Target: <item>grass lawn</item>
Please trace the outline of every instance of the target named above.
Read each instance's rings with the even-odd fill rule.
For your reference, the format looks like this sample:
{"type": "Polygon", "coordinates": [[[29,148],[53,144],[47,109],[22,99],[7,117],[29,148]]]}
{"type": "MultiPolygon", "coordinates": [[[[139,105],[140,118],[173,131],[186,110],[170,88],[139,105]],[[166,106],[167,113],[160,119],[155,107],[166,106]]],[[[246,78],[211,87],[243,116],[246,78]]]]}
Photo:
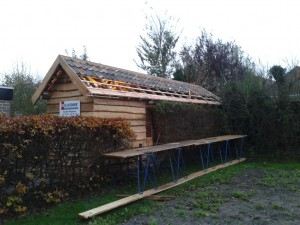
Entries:
{"type": "MultiPolygon", "coordinates": [[[[86,199],[63,203],[50,209],[43,213],[39,214],[26,216],[23,218],[7,221],[6,225],[38,225],[42,224],[57,225],[85,224],[92,225],[110,225],[123,223],[127,224],[181,224],[192,218],[191,224],[196,220],[198,225],[202,223],[211,224],[217,224],[220,219],[226,221],[228,218],[228,224],[239,224],[238,221],[230,220],[231,211],[227,210],[231,207],[232,211],[238,210],[235,205],[241,206],[246,213],[244,217],[249,219],[248,211],[252,214],[263,215],[267,214],[264,210],[268,209],[268,213],[272,215],[278,211],[286,210],[287,214],[295,207],[300,210],[300,199],[296,202],[296,206],[291,204],[289,208],[285,208],[284,202],[277,200],[271,196],[278,196],[277,190],[287,194],[298,196],[300,188],[300,163],[250,163],[246,162],[223,169],[209,174],[189,182],[165,192],[163,194],[175,195],[176,199],[166,203],[161,203],[148,200],[143,200],[113,211],[88,221],[80,221],[77,215],[78,213],[118,199],[115,195],[124,193],[133,192],[134,188],[130,187],[123,188],[117,191],[113,190],[101,196],[96,196],[86,199]],[[268,206],[267,197],[272,203],[269,210],[268,206]],[[271,189],[276,191],[269,193],[271,189]],[[169,218],[171,212],[172,218],[169,218]],[[170,221],[166,223],[163,221],[170,221]]],[[[296,220],[292,213],[290,213],[291,219],[296,220]]],[[[241,224],[249,224],[243,220],[241,224]]]]}

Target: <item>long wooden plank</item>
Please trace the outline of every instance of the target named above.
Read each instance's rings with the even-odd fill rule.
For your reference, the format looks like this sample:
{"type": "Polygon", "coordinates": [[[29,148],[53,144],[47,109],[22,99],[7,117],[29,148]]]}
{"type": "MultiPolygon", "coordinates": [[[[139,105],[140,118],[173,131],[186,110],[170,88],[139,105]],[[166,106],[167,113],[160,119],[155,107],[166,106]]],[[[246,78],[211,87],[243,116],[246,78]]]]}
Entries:
{"type": "Polygon", "coordinates": [[[55,91],[50,93],[51,98],[56,98],[71,97],[82,96],[82,94],[77,90],[73,91],[55,91]]]}
{"type": "Polygon", "coordinates": [[[72,91],[77,90],[77,88],[71,81],[70,83],[62,84],[55,84],[52,89],[52,90],[57,91],[72,91]]]}
{"type": "Polygon", "coordinates": [[[90,116],[102,118],[121,118],[131,120],[135,120],[133,119],[140,120],[144,120],[145,118],[145,114],[136,114],[128,113],[110,112],[87,112],[89,113],[84,113],[81,115],[86,116],[90,116]]]}
{"type": "Polygon", "coordinates": [[[146,112],[146,111],[145,107],[122,106],[107,105],[103,105],[95,104],[94,107],[94,111],[114,112],[132,113],[139,114],[145,114],[146,112]]]}
{"type": "Polygon", "coordinates": [[[145,140],[146,138],[146,132],[136,132],[134,133],[135,137],[133,138],[131,139],[133,140],[145,140]]]}
{"type": "MultiPolygon", "coordinates": [[[[176,197],[173,195],[150,195],[152,196],[148,196],[147,199],[157,201],[168,201],[173,199],[176,197]]],[[[123,197],[127,197],[130,195],[122,194],[118,194],[117,197],[120,197],[125,198],[123,197]]]]}
{"type": "Polygon", "coordinates": [[[196,172],[189,175],[181,178],[176,181],[178,182],[171,182],[158,187],[159,188],[150,189],[140,194],[135,194],[104,205],[98,207],[81,213],[79,213],[79,217],[83,218],[84,219],[88,219],[101,214],[120,207],[134,202],[147,197],[167,190],[175,187],[192,180],[207,174],[224,168],[233,165],[240,163],[246,160],[245,158],[240,158],[242,159],[235,160],[219,165],[209,168],[205,170],[196,172]]]}
{"type": "Polygon", "coordinates": [[[222,135],[224,136],[219,136],[215,137],[205,138],[197,140],[191,140],[179,142],[170,143],[161,145],[152,146],[135,149],[131,149],[127,150],[104,154],[104,156],[120,158],[127,158],[134,157],[140,155],[142,155],[149,152],[159,152],[177,148],[191,146],[203,145],[213,143],[221,142],[223,141],[237,139],[245,137],[247,135],[222,135]]]}
{"type": "Polygon", "coordinates": [[[144,120],[127,120],[130,124],[131,128],[133,126],[145,126],[146,125],[146,121],[144,120]]]}
{"type": "Polygon", "coordinates": [[[221,103],[217,101],[211,101],[196,99],[183,98],[170,96],[160,95],[141,93],[135,92],[131,92],[112,90],[108,89],[96,88],[92,88],[88,87],[88,90],[94,95],[106,96],[107,95],[112,96],[125,97],[138,99],[151,100],[162,100],[169,101],[182,102],[200,104],[205,104],[220,105],[221,103]]]}
{"type": "Polygon", "coordinates": [[[145,101],[141,101],[137,100],[138,101],[128,100],[120,100],[116,99],[98,98],[94,98],[94,102],[95,104],[106,105],[122,106],[137,107],[145,107],[146,104],[145,101]]]}
{"type": "Polygon", "coordinates": [[[83,80],[83,82],[87,84],[88,87],[92,86],[89,84],[96,84],[96,86],[99,86],[94,88],[103,88],[104,85],[105,87],[105,89],[111,89],[115,90],[124,91],[138,92],[154,94],[159,95],[163,95],[175,97],[188,98],[193,98],[206,100],[210,100],[215,101],[215,99],[210,97],[193,95],[190,92],[189,94],[183,93],[174,92],[170,91],[154,90],[148,88],[142,87],[134,87],[124,83],[122,84],[107,83],[100,81],[95,80],[94,78],[88,77],[89,78],[94,80],[92,81],[83,80]]]}
{"type": "Polygon", "coordinates": [[[94,100],[90,97],[82,96],[78,96],[80,97],[63,97],[65,98],[61,97],[62,98],[49,99],[47,102],[48,105],[57,104],[61,103],[60,102],[60,101],[73,100],[78,100],[82,103],[92,103],[93,101],[94,100]]]}
{"type": "Polygon", "coordinates": [[[144,126],[131,126],[131,128],[134,133],[138,133],[143,132],[141,133],[146,133],[146,127],[144,126]]]}

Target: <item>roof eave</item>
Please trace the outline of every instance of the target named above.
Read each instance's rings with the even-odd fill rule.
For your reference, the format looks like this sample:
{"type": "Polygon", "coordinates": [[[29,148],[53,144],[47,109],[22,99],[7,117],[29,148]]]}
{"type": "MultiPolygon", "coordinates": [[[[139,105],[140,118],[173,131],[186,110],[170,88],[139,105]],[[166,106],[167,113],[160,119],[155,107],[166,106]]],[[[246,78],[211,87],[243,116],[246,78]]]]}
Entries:
{"type": "Polygon", "coordinates": [[[134,92],[119,91],[106,89],[98,89],[90,88],[90,92],[92,97],[108,96],[126,98],[139,99],[146,100],[167,101],[180,102],[184,103],[203,104],[216,105],[220,105],[222,104],[218,101],[213,101],[197,99],[175,97],[173,96],[167,96],[150,94],[146,94],[134,92]]]}
{"type": "Polygon", "coordinates": [[[80,79],[72,68],[69,66],[61,55],[59,55],[54,62],[50,68],[42,82],[38,88],[35,92],[32,97],[32,103],[35,104],[37,104],[36,103],[44,91],[52,77],[58,66],[60,65],[62,68],[67,74],[73,83],[77,86],[79,90],[83,95],[87,95],[90,94],[88,88],[82,83],[80,79]]]}
{"type": "Polygon", "coordinates": [[[44,78],[42,82],[34,93],[32,97],[32,103],[35,104],[37,104],[36,103],[44,91],[49,81],[50,81],[53,74],[57,68],[60,62],[60,56],[58,56],[52,65],[44,78]]]}

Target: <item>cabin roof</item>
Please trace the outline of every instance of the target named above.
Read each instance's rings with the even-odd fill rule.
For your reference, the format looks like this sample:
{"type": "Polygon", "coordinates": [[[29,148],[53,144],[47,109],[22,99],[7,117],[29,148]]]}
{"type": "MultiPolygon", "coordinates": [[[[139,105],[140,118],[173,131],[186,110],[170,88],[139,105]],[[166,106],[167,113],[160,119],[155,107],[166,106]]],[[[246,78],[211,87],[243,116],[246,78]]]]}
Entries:
{"type": "Polygon", "coordinates": [[[55,83],[50,81],[57,71],[57,69],[60,65],[69,76],[74,84],[83,92],[83,94],[95,96],[108,96],[132,98],[136,98],[150,100],[160,100],[208,104],[220,104],[217,96],[200,86],[183,82],[149,75],[93,62],[79,59],[75,59],[67,56],[59,56],[56,60],[31,100],[35,103],[45,90],[49,89],[49,85],[55,83]]]}

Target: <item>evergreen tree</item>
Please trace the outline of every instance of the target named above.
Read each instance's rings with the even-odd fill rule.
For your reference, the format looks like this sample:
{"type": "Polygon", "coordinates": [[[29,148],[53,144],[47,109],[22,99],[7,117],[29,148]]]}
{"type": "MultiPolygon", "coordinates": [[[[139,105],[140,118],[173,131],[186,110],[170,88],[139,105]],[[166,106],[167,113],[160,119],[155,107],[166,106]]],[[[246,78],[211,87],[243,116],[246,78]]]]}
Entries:
{"type": "Polygon", "coordinates": [[[178,41],[179,37],[174,30],[174,28],[171,24],[171,20],[163,19],[156,17],[151,17],[149,23],[145,26],[146,34],[140,36],[140,42],[137,48],[138,59],[137,66],[144,70],[149,74],[156,76],[167,78],[170,78],[174,70],[173,63],[175,59],[176,53],[174,49],[178,41]]]}
{"type": "Polygon", "coordinates": [[[14,88],[14,92],[12,104],[12,115],[25,115],[38,114],[42,113],[46,111],[46,104],[44,101],[40,101],[35,105],[32,104],[31,98],[35,91],[39,85],[39,81],[37,83],[31,74],[23,63],[17,65],[13,68],[12,72],[4,74],[3,84],[14,88]]]}

